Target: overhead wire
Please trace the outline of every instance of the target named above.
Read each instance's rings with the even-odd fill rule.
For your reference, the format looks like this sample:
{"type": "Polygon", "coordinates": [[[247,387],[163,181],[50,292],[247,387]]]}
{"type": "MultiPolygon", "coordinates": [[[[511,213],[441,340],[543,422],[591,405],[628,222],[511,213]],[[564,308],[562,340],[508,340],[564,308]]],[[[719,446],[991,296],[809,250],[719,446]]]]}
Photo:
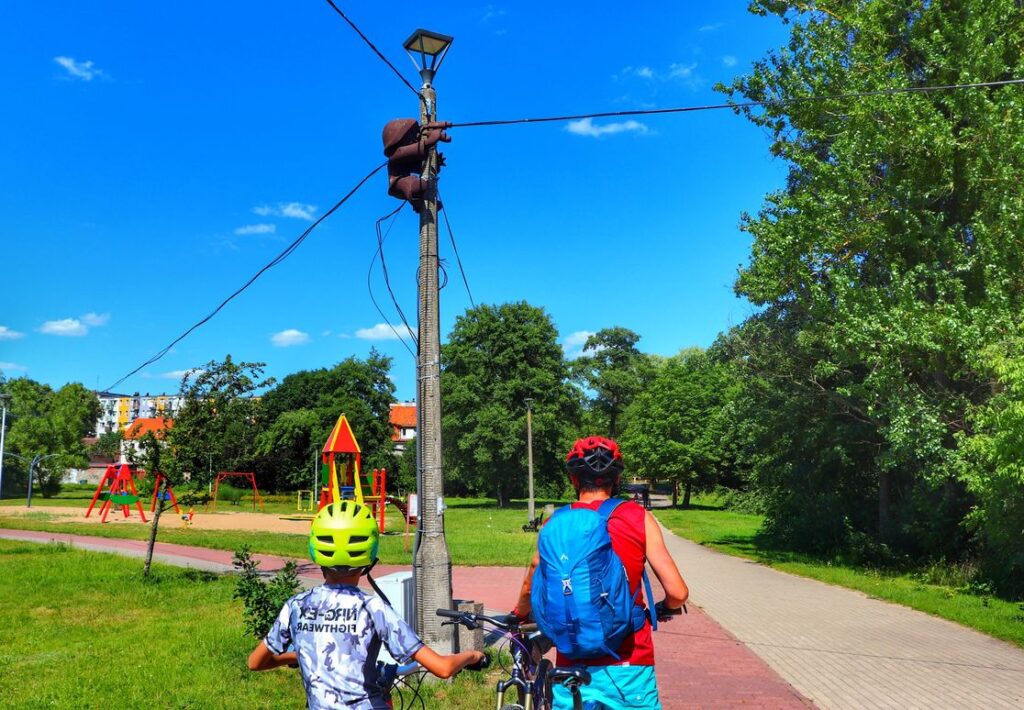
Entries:
{"type": "Polygon", "coordinates": [[[472,306],[474,309],[476,306],[475,301],[472,294],[461,259],[453,232],[448,217],[448,211],[441,198],[440,193],[438,193],[438,201],[441,206],[441,212],[444,218],[445,223],[463,282],[472,306]]]}
{"type": "Polygon", "coordinates": [[[407,335],[412,338],[418,349],[418,343],[391,289],[383,252],[383,244],[393,227],[398,214],[404,207],[406,203],[402,202],[395,210],[378,219],[375,226],[378,246],[371,260],[367,273],[367,287],[372,303],[380,316],[411,355],[415,357],[416,353],[409,345],[401,333],[397,330],[378,303],[374,295],[371,280],[374,265],[379,257],[382,263],[382,267],[385,277],[385,282],[392,300],[407,330],[407,335]],[[381,233],[381,223],[389,219],[393,220],[385,232],[381,233]]]}
{"type": "Polygon", "coordinates": [[[413,91],[416,95],[422,99],[420,92],[415,88],[367,37],[351,19],[331,0],[325,0],[334,10],[360,37],[379,58],[398,76],[401,81],[413,91]]]}
{"type": "Polygon", "coordinates": [[[1009,79],[994,81],[944,85],[905,87],[819,96],[812,96],[739,102],[656,109],[643,109],[542,117],[450,123],[447,128],[491,126],[580,120],[590,118],[605,118],[652,115],[706,111],[713,110],[751,108],[761,106],[782,106],[807,102],[815,102],[900,94],[933,92],[965,89],[988,88],[1024,84],[1024,79],[1009,79]]]}
{"type": "Polygon", "coordinates": [[[197,329],[209,321],[231,301],[243,292],[264,273],[289,257],[321,223],[341,207],[349,199],[372,177],[388,164],[385,161],[373,169],[354,186],[349,192],[318,218],[297,238],[272,260],[260,269],[240,287],[223,300],[209,313],[173,340],[166,346],[137,367],[105,389],[111,392],[120,384],[146,367],[155,363],[161,359],[178,343],[197,329]]]}

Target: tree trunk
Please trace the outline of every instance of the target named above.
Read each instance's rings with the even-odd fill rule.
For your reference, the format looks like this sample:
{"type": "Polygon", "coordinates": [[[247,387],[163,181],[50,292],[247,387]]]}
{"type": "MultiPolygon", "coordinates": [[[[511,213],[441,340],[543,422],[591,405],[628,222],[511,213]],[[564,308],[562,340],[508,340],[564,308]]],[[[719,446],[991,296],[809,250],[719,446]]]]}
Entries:
{"type": "Polygon", "coordinates": [[[163,478],[157,492],[157,504],[151,526],[147,547],[143,573],[143,577],[148,577],[150,571],[153,553],[155,547],[160,517],[164,507],[164,502],[163,497],[166,490],[167,484],[166,478],[163,478]]]}
{"type": "Polygon", "coordinates": [[[509,502],[509,498],[504,488],[500,485],[496,487],[496,500],[499,508],[504,508],[508,506],[509,502]]]}
{"type": "Polygon", "coordinates": [[[682,505],[683,509],[689,509],[691,501],[692,486],[692,482],[688,481],[685,485],[684,497],[682,505]]]}
{"type": "Polygon", "coordinates": [[[673,482],[672,499],[672,508],[678,507],[679,487],[678,482],[673,482]]]}
{"type": "Polygon", "coordinates": [[[884,543],[889,541],[890,514],[891,494],[891,473],[887,471],[881,471],[879,481],[878,510],[878,532],[879,540],[884,543]]]}

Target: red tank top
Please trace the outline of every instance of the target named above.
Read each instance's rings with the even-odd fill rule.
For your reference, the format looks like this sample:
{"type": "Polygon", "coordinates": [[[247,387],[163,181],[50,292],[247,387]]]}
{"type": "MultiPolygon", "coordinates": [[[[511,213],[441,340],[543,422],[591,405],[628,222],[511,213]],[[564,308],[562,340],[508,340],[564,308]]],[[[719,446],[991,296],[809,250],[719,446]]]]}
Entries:
{"type": "MultiPolygon", "coordinates": [[[[642,585],[642,578],[646,557],[645,509],[631,500],[618,505],[609,519],[608,527],[613,549],[624,563],[632,594],[637,595],[642,585]]],[[[651,625],[646,620],[644,626],[632,635],[627,636],[617,651],[619,660],[609,656],[592,659],[572,659],[557,653],[556,665],[562,666],[581,665],[654,665],[654,652],[651,625]]],[[[596,511],[603,501],[584,503],[574,503],[572,508],[589,508],[596,511]]]]}

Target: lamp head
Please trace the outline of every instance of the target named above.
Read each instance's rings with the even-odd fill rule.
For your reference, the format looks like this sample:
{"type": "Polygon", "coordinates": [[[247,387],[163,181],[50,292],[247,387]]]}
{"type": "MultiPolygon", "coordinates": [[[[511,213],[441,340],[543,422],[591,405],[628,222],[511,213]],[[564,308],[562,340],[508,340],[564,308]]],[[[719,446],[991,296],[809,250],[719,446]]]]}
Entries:
{"type": "Polygon", "coordinates": [[[453,40],[453,37],[418,28],[405,42],[403,46],[411,58],[419,73],[424,84],[431,84],[453,40]]]}

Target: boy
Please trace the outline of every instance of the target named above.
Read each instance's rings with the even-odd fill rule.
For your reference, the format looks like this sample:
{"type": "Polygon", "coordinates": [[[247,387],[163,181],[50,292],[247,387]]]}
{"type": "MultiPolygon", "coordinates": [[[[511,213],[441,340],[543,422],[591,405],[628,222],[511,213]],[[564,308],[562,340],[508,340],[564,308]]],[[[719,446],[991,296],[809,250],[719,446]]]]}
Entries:
{"type": "Polygon", "coordinates": [[[326,505],[314,518],[309,537],[309,550],[312,560],[323,568],[325,584],[294,596],[287,601],[266,638],[254,650],[247,661],[250,670],[267,670],[285,665],[299,665],[309,708],[352,708],[358,710],[378,710],[390,708],[378,683],[376,668],[377,656],[382,645],[401,664],[414,660],[437,677],[449,678],[467,666],[483,661],[483,652],[470,651],[449,655],[439,655],[421,642],[413,630],[394,610],[380,599],[359,589],[358,580],[377,560],[378,530],[369,508],[350,500],[326,505]]]}
{"type": "MultiPolygon", "coordinates": [[[[558,666],[586,665],[592,676],[591,684],[580,688],[586,708],[661,710],[654,669],[654,649],[650,622],[645,619],[642,627],[626,636],[614,656],[574,660],[559,653],[556,660],[558,666]]],[[[659,620],[675,615],[687,600],[689,591],[665,545],[661,531],[654,517],[639,504],[629,501],[618,505],[607,521],[613,550],[625,566],[631,593],[638,598],[645,562],[649,563],[665,592],[665,598],[655,606],[659,620]]],[[[566,457],[566,468],[579,499],[572,508],[584,507],[596,510],[616,493],[620,476],[624,468],[622,456],[616,442],[602,437],[578,439],[566,457]]],[[[530,615],[533,574],[541,560],[537,552],[527,573],[514,614],[522,618],[530,615]]],[[[554,708],[572,708],[571,697],[567,688],[559,686],[554,691],[554,708]]]]}

